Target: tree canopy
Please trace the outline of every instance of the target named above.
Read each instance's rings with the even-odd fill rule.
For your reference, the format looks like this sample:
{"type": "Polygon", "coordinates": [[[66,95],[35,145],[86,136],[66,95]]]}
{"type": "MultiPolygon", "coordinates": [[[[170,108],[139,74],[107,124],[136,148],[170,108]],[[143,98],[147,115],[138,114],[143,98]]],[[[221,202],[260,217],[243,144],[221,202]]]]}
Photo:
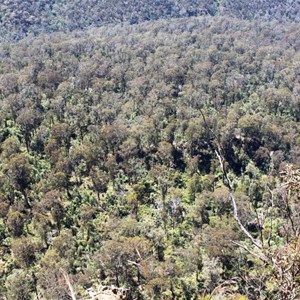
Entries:
{"type": "Polygon", "coordinates": [[[148,1],[99,1],[87,1],[86,6],[74,1],[8,1],[0,4],[1,17],[0,78],[0,297],[7,299],[86,299],[89,291],[106,285],[125,289],[130,299],[254,299],[297,299],[299,295],[299,150],[300,145],[299,102],[300,33],[298,1],[157,1],[150,5],[148,1]]]}

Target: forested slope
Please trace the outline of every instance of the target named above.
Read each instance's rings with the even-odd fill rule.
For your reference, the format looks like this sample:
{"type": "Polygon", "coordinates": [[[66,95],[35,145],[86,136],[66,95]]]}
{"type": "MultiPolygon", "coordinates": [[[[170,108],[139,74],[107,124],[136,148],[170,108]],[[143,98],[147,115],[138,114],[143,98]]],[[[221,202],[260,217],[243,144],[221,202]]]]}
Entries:
{"type": "MultiPolygon", "coordinates": [[[[297,195],[288,203],[284,195],[290,181],[278,174],[294,175],[293,170],[285,173],[287,162],[299,166],[300,129],[299,124],[299,81],[300,55],[299,24],[240,20],[226,17],[194,17],[133,25],[118,25],[69,34],[58,33],[24,40],[15,44],[0,44],[0,140],[1,144],[0,191],[0,294],[10,299],[31,299],[39,295],[40,299],[70,299],[69,279],[78,298],[86,297],[88,288],[99,283],[126,287],[133,299],[202,299],[211,293],[230,299],[279,299],[289,287],[284,278],[255,252],[244,251],[253,247],[234,219],[229,190],[215,150],[220,148],[232,183],[241,221],[253,238],[263,245],[265,258],[271,253],[280,261],[280,268],[291,261],[295,262],[295,231],[299,223],[297,195]],[[287,182],[281,190],[282,181],[287,182]]],[[[292,281],[296,278],[299,271],[295,265],[292,281]]]]}
{"type": "Polygon", "coordinates": [[[41,33],[48,33],[60,31],[65,31],[65,32],[109,24],[127,23],[133,24],[160,19],[165,19],[204,15],[219,16],[227,16],[242,19],[277,20],[283,22],[299,22],[300,18],[300,4],[299,0],[255,0],[251,1],[245,0],[180,0],[155,0],[151,1],[145,0],[100,0],[69,1],[67,0],[6,0],[0,2],[0,41],[15,41],[23,38],[28,35],[37,35],[41,33]]]}

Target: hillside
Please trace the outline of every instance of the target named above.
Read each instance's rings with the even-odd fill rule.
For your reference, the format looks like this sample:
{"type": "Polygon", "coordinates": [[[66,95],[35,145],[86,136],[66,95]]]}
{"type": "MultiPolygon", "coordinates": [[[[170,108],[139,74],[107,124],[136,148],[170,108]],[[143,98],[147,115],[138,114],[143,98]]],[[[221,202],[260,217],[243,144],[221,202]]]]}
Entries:
{"type": "MultiPolygon", "coordinates": [[[[0,48],[1,140],[0,192],[1,196],[1,291],[10,299],[31,299],[37,292],[47,299],[68,299],[69,290],[64,278],[69,277],[77,294],[83,296],[93,283],[103,283],[130,288],[132,298],[144,299],[190,299],[211,292],[224,281],[237,277],[224,293],[238,293],[254,300],[261,291],[252,290],[263,273],[266,277],[264,297],[283,292],[269,285],[268,280],[275,280],[262,265],[235,245],[248,242],[234,221],[227,188],[214,149],[216,143],[221,146],[234,187],[242,221],[253,237],[267,244],[267,236],[272,229],[269,241],[274,245],[284,245],[285,235],[282,229],[291,230],[280,195],[270,204],[270,191],[279,184],[278,174],[289,162],[299,167],[299,47],[299,25],[237,20],[226,18],[197,17],[135,25],[111,26],[67,35],[60,33],[28,39],[12,45],[3,43],[0,48]],[[264,212],[272,207],[272,221],[261,217],[264,212]]],[[[299,215],[291,215],[295,227],[299,215]]]]}
{"type": "Polygon", "coordinates": [[[154,5],[138,2],[132,19],[131,0],[113,6],[104,1],[97,1],[85,7],[74,1],[67,1],[59,6],[53,1],[6,1],[0,7],[6,13],[1,15],[4,42],[0,43],[0,299],[13,300],[48,299],[86,299],[96,291],[125,294],[128,299],[216,300],[297,299],[300,294],[298,283],[300,272],[299,261],[300,233],[299,197],[300,183],[300,47],[298,14],[297,1],[262,1],[258,10],[253,0],[251,5],[226,1],[205,3],[205,9],[198,2],[160,1],[154,5]],[[94,23],[92,14],[103,10],[103,16],[94,23]],[[30,22],[24,23],[24,10],[28,10],[30,22]]]}
{"type": "Polygon", "coordinates": [[[262,1],[258,0],[250,1],[242,0],[238,1],[232,0],[186,0],[182,1],[174,0],[157,0],[153,1],[143,0],[116,0],[112,1],[108,0],[87,0],[83,1],[49,0],[39,0],[35,1],[27,0],[5,0],[0,3],[0,41],[15,41],[23,38],[29,35],[37,35],[41,33],[48,33],[60,31],[67,32],[92,27],[97,27],[109,24],[127,23],[133,24],[160,19],[166,19],[205,15],[234,17],[241,19],[277,20],[283,22],[299,22],[300,18],[300,4],[299,0],[266,0],[262,1]]]}

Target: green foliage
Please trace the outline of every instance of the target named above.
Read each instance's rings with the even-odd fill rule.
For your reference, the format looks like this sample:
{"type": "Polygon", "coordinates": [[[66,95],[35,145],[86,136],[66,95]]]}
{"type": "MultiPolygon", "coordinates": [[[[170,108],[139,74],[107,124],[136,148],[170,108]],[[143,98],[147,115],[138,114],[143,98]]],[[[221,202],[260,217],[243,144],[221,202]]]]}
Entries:
{"type": "Polygon", "coordinates": [[[299,292],[294,283],[299,281],[298,235],[299,213],[299,175],[294,168],[285,166],[287,162],[299,167],[299,80],[298,4],[285,1],[257,1],[126,1],[61,1],[8,1],[0,3],[0,39],[15,41],[30,35],[17,43],[0,43],[0,291],[8,299],[31,299],[37,296],[47,299],[70,299],[70,288],[79,297],[86,298],[86,288],[108,285],[128,288],[132,299],[289,299],[288,291],[299,292]],[[238,218],[244,227],[240,225],[234,213],[232,197],[236,200],[238,218]],[[108,25],[81,32],[75,30],[95,25],[108,25]],[[254,246],[245,230],[263,247],[254,246]],[[275,267],[269,262],[271,257],[279,263],[275,267]],[[232,189],[228,188],[226,174],[232,183],[232,189]],[[220,150],[222,167],[215,150],[220,150]],[[46,33],[36,38],[31,35],[46,33]]]}
{"type": "Polygon", "coordinates": [[[7,290],[7,298],[10,300],[29,300],[33,298],[31,296],[34,289],[34,284],[32,276],[27,272],[24,270],[15,270],[12,274],[8,276],[5,286],[7,290]]]}
{"type": "Polygon", "coordinates": [[[18,211],[9,211],[7,217],[7,224],[6,222],[7,227],[11,232],[13,236],[21,236],[23,232],[24,225],[26,221],[25,219],[26,217],[25,215],[18,211]]]}
{"type": "Polygon", "coordinates": [[[18,266],[21,267],[25,267],[27,268],[34,262],[35,258],[35,253],[38,249],[37,245],[29,238],[21,237],[21,238],[14,240],[11,247],[14,259],[16,260],[18,266]]]}

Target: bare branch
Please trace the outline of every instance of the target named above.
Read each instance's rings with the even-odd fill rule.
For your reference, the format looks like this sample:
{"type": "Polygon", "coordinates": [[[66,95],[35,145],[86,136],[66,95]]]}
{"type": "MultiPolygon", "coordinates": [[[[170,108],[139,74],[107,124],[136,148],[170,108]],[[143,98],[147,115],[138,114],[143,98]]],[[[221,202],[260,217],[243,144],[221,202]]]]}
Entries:
{"type": "Polygon", "coordinates": [[[64,270],[60,271],[62,272],[63,276],[68,287],[70,292],[70,297],[71,295],[72,300],[76,300],[76,297],[74,289],[70,281],[70,279],[67,273],[64,270]]]}
{"type": "Polygon", "coordinates": [[[269,263],[270,262],[269,258],[262,253],[257,253],[251,250],[245,245],[235,241],[231,240],[232,243],[243,249],[247,252],[253,256],[266,263],[269,263]]]}
{"type": "Polygon", "coordinates": [[[138,267],[142,267],[141,266],[140,264],[130,260],[127,260],[127,262],[138,267]]]}
{"type": "Polygon", "coordinates": [[[273,191],[268,187],[270,186],[267,186],[269,192],[271,196],[271,205],[270,222],[270,230],[268,236],[267,243],[270,248],[270,246],[272,236],[273,226],[273,217],[274,201],[274,195],[273,191]]]}
{"type": "Polygon", "coordinates": [[[238,210],[236,202],[234,195],[234,192],[231,181],[225,169],[224,164],[224,160],[220,152],[219,153],[220,149],[218,146],[219,150],[215,150],[215,153],[218,158],[222,171],[223,175],[225,179],[225,182],[229,190],[230,194],[230,198],[232,203],[233,211],[233,216],[239,227],[243,232],[257,248],[262,249],[262,245],[257,241],[256,240],[243,225],[238,215],[238,210]]]}
{"type": "Polygon", "coordinates": [[[216,135],[212,129],[209,126],[206,120],[204,113],[200,110],[202,117],[206,127],[212,134],[215,139],[215,142],[216,146],[211,143],[210,144],[211,148],[215,150],[214,151],[219,161],[220,165],[223,175],[225,183],[227,186],[229,190],[230,194],[230,199],[232,204],[233,210],[233,216],[239,227],[243,232],[250,240],[254,246],[260,249],[262,249],[262,244],[257,241],[243,225],[238,215],[238,210],[236,202],[234,195],[234,190],[230,179],[225,168],[224,162],[225,160],[223,156],[222,155],[222,149],[218,141],[218,139],[216,135]]]}

